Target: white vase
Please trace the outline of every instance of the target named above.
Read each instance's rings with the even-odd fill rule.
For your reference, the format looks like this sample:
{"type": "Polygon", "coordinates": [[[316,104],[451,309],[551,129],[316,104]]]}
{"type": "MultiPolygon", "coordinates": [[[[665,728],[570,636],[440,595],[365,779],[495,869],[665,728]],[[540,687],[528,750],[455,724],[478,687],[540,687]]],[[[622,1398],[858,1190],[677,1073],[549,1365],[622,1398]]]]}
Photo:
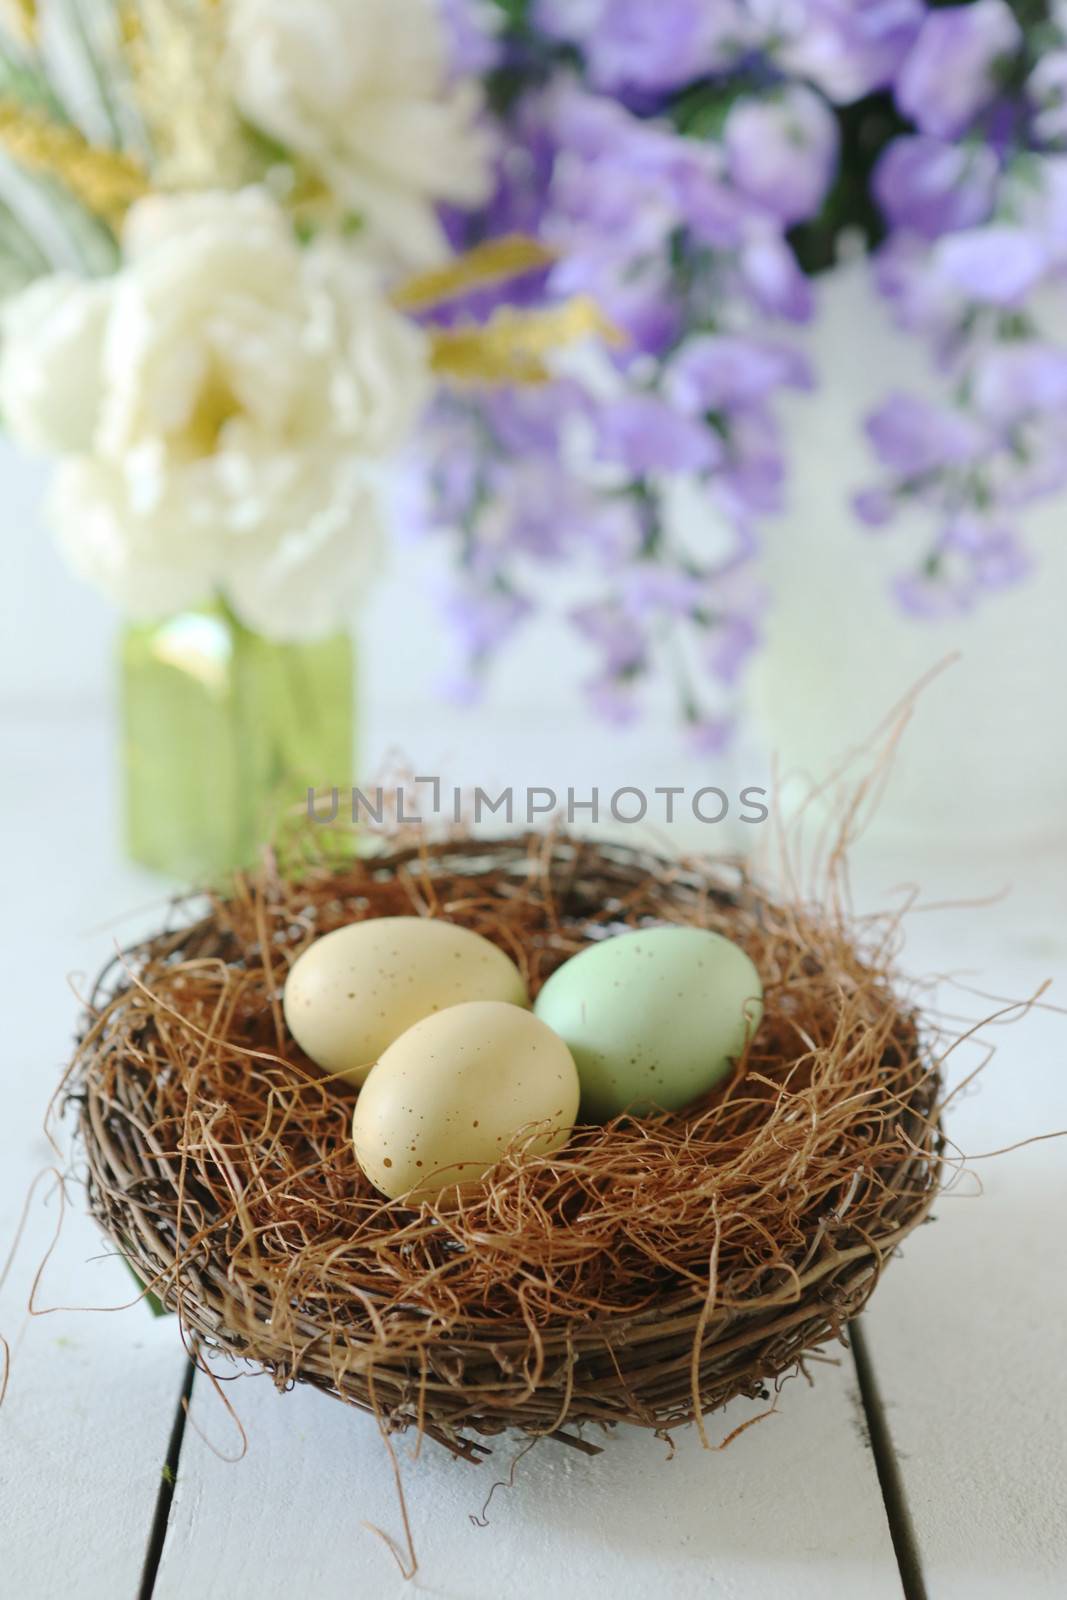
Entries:
{"type": "Polygon", "coordinates": [[[892,389],[928,390],[932,381],[923,346],[894,329],[860,262],[830,274],[820,285],[821,307],[807,340],[820,382],[818,392],[791,403],[787,423],[792,469],[788,514],[768,530],[768,577],[774,597],[765,652],[754,671],[751,705],[786,782],[784,799],[800,794],[808,779],[824,781],[926,673],[958,652],[958,658],[923,689],[900,744],[873,827],[883,835],[988,842],[1009,837],[1067,836],[1067,733],[1064,728],[1064,694],[1067,687],[1067,497],[1026,510],[1022,528],[1037,565],[1033,576],[1008,591],[992,593],[969,615],[934,621],[904,615],[890,591],[890,581],[917,549],[906,528],[867,532],[849,510],[850,493],[879,476],[862,428],[865,415],[892,389]]]}

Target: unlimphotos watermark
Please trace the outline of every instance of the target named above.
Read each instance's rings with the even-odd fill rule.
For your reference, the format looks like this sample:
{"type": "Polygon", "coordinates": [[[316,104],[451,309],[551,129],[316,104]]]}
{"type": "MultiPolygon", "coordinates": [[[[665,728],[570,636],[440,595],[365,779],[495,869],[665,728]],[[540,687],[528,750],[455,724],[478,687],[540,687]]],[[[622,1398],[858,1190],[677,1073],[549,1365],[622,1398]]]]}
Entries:
{"type": "Polygon", "coordinates": [[[540,786],[508,786],[495,793],[479,786],[468,790],[445,785],[438,776],[416,776],[403,785],[307,791],[307,816],[314,824],[329,825],[340,820],[375,824],[417,824],[443,818],[455,823],[479,824],[486,820],[530,825],[550,817],[572,825],[577,822],[635,824],[649,821],[671,823],[690,816],[702,824],[715,825],[731,817],[742,823],[755,825],[768,820],[767,789],[746,785],[733,796],[721,787],[708,785],[694,790],[678,785],[655,786],[651,790],[635,785],[624,785],[609,791],[594,787],[587,791],[540,786]]]}

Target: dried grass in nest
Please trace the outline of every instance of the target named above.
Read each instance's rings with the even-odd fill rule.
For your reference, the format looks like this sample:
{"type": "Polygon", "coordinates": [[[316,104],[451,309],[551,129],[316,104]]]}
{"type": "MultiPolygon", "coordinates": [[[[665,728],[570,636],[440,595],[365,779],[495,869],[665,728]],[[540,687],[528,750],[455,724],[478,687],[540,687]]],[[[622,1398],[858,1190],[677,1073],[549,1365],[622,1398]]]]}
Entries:
{"type": "Polygon", "coordinates": [[[939,1075],[912,1010],[891,984],[892,925],[858,932],[841,912],[776,903],[735,865],[707,861],[682,866],[650,854],[556,836],[414,844],[380,857],[317,867],[290,881],[268,864],[183,926],[147,941],[102,976],[67,1088],[79,1111],[91,1210],[143,1279],[205,1343],[268,1368],[279,1386],[306,1381],[374,1412],[387,1431],[416,1427],[472,1460],[482,1448],[470,1436],[514,1428],[576,1441],[568,1426],[629,1421],[662,1431],[703,1416],[738,1395],[755,1396],[841,1330],[866,1302],[892,1252],[926,1214],[940,1182],[939,1075]],[[686,922],[723,932],[748,950],[766,984],[765,1016],[748,1057],[728,1086],[682,1112],[579,1128],[563,1151],[533,1159],[514,1146],[478,1192],[409,1208],[375,1194],[355,1164],[349,1133],[354,1089],[322,1077],[287,1036],[279,1001],[288,966],[309,940],[353,919],[411,913],[446,917],[492,938],[523,967],[532,991],[591,938],[629,926],[686,922]]]}

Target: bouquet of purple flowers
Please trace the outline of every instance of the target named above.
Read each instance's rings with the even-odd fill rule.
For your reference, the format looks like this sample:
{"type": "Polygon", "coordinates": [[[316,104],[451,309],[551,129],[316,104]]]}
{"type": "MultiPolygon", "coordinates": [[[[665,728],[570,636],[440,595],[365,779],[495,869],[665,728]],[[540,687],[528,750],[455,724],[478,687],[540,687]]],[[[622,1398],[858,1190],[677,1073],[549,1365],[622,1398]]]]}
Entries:
{"type": "Polygon", "coordinates": [[[1067,481],[1067,351],[1044,329],[1067,266],[1067,3],[989,0],[943,6],[910,0],[446,0],[457,71],[484,78],[496,144],[494,192],[484,208],[447,217],[457,247],[520,229],[551,246],[556,259],[522,286],[532,304],[590,295],[622,337],[558,362],[538,388],[448,392],[436,399],[411,466],[420,529],[451,541],[457,558],[444,603],[460,649],[459,691],[475,693],[492,657],[546,596],[551,569],[566,570],[567,613],[595,660],[584,687],[597,710],[616,721],[636,716],[650,675],[676,674],[684,719],[697,749],[716,750],[730,734],[735,689],[761,636],[761,533],[788,493],[788,438],[778,414],[783,395],[819,385],[793,331],[818,313],[814,277],[861,243],[874,284],[906,334],[920,341],[940,387],[934,398],[890,391],[865,424],[871,447],[869,482],[847,486],[861,528],[889,529],[902,505],[924,509],[927,534],[921,550],[901,553],[897,598],[917,615],[961,610],[1027,572],[1018,509],[1067,481]]]}

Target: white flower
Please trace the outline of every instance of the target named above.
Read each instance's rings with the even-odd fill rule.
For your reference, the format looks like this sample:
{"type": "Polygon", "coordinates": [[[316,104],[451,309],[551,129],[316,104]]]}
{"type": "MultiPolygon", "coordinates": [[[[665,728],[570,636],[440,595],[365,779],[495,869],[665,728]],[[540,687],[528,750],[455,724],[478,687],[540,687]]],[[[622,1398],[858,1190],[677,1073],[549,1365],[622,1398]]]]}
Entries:
{"type": "Polygon", "coordinates": [[[490,139],[478,120],[482,103],[480,87],[471,81],[453,81],[448,72],[447,43],[436,0],[257,0],[231,0],[228,52],[235,98],[246,119],[302,158],[407,266],[429,265],[447,253],[435,206],[440,201],[472,207],[488,196],[490,139]]]}
{"type": "Polygon", "coordinates": [[[100,282],[87,283],[71,275],[59,274],[38,280],[11,301],[12,311],[4,319],[3,370],[13,378],[3,384],[2,409],[5,426],[29,449],[75,451],[90,448],[94,424],[98,374],[109,299],[108,285],[100,282]]]}
{"type": "Polygon", "coordinates": [[[73,456],[61,460],[49,500],[49,511],[63,551],[73,571],[107,595],[130,617],[150,619],[195,606],[211,598],[220,583],[220,537],[217,525],[203,526],[190,516],[177,491],[161,494],[157,484],[150,509],[140,506],[131,473],[116,464],[89,456],[73,456]]]}
{"type": "Polygon", "coordinates": [[[377,487],[362,462],[330,446],[256,459],[211,458],[155,483],[143,506],[126,472],[100,459],[72,458],[61,463],[49,504],[64,552],[76,573],[110,595],[129,616],[153,618],[198,605],[217,588],[246,625],[274,640],[297,641],[322,637],[344,625],[358,607],[382,565],[384,542],[377,487]],[[230,520],[229,535],[220,538],[220,507],[230,520]]]}
{"type": "Polygon", "coordinates": [[[381,545],[376,486],[379,463],[405,440],[428,391],[423,333],[392,309],[365,264],[330,243],[300,250],[282,213],[262,191],[147,199],[132,210],[125,238],[126,266],[112,278],[92,283],[47,279],[7,303],[0,373],[0,407],[18,440],[64,457],[51,504],[62,544],[72,564],[135,616],[157,616],[223,592],[249,625],[277,638],[309,638],[344,624],[378,563],[381,545]]]}
{"type": "Polygon", "coordinates": [[[360,463],[346,456],[306,454],[265,463],[256,491],[269,506],[268,525],[232,543],[226,587],[235,610],[249,626],[273,638],[306,639],[324,636],[354,612],[382,567],[385,547],[379,493],[360,463]]]}

